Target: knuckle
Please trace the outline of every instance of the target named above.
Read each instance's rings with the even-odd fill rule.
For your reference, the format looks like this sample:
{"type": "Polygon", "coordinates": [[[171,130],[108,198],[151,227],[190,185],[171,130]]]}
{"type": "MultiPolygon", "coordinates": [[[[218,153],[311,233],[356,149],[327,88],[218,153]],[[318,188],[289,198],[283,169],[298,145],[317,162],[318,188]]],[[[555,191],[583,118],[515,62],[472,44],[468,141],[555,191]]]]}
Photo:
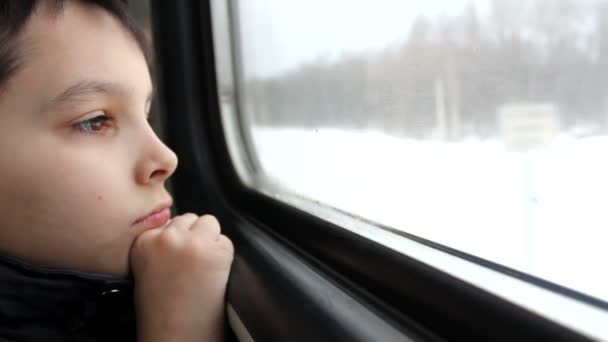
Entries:
{"type": "Polygon", "coordinates": [[[204,215],[199,218],[199,222],[204,225],[208,227],[212,227],[218,230],[220,229],[220,225],[219,222],[215,216],[206,214],[208,215],[204,215]]]}
{"type": "Polygon", "coordinates": [[[178,231],[174,229],[166,229],[160,234],[159,235],[156,241],[157,244],[159,248],[168,249],[172,249],[176,247],[179,243],[179,231],[178,231]]]}
{"type": "Polygon", "coordinates": [[[180,216],[181,217],[185,218],[186,219],[197,219],[198,217],[199,216],[191,212],[187,212],[189,213],[186,213],[180,216]]]}
{"type": "Polygon", "coordinates": [[[191,222],[197,219],[199,217],[195,214],[190,212],[179,216],[179,218],[182,220],[180,221],[191,222]]]}
{"type": "Polygon", "coordinates": [[[133,248],[137,249],[138,250],[144,248],[150,244],[155,238],[158,235],[156,231],[152,230],[150,230],[142,233],[137,236],[133,242],[133,248]]]}
{"type": "Polygon", "coordinates": [[[191,213],[187,213],[176,217],[171,220],[170,226],[175,227],[188,227],[199,217],[195,214],[191,213]]]}
{"type": "Polygon", "coordinates": [[[234,246],[232,242],[228,237],[224,235],[220,235],[218,242],[224,249],[230,251],[232,254],[234,251],[234,246]]]}

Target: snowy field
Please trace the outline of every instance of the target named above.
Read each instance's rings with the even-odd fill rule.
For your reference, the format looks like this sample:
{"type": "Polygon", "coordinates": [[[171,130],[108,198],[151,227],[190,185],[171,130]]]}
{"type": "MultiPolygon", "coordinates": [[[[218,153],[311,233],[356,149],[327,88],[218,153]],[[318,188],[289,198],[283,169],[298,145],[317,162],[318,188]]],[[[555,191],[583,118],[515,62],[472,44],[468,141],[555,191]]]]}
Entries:
{"type": "Polygon", "coordinates": [[[544,148],[528,152],[511,152],[501,141],[473,140],[456,143],[402,139],[375,132],[360,132],[335,130],[272,129],[253,128],[253,138],[263,170],[295,193],[395,228],[540,277],[608,301],[608,273],[605,269],[608,253],[608,137],[592,137],[577,140],[563,136],[544,148]]]}

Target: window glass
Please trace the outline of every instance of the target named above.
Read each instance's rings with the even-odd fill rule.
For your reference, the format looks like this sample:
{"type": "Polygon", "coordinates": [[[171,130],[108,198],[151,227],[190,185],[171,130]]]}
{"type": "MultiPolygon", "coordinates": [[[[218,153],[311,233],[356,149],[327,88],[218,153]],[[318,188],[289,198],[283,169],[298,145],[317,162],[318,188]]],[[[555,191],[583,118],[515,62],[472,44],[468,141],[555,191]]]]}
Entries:
{"type": "Polygon", "coordinates": [[[344,0],[322,1],[247,0],[231,2],[239,96],[238,103],[244,138],[256,167],[254,174],[290,193],[559,284],[606,301],[608,297],[608,273],[603,271],[608,255],[608,210],[608,0],[437,0],[415,1],[391,0],[357,1],[344,0]]]}
{"type": "MultiPolygon", "coordinates": [[[[154,83],[156,83],[154,71],[155,71],[154,62],[155,62],[152,36],[150,5],[149,0],[132,0],[128,2],[128,8],[130,15],[134,18],[136,22],[143,31],[148,44],[149,43],[151,60],[149,62],[152,64],[149,66],[154,83]]],[[[159,110],[158,102],[155,95],[150,108],[150,123],[155,132],[160,136],[163,134],[161,117],[159,110]]]]}

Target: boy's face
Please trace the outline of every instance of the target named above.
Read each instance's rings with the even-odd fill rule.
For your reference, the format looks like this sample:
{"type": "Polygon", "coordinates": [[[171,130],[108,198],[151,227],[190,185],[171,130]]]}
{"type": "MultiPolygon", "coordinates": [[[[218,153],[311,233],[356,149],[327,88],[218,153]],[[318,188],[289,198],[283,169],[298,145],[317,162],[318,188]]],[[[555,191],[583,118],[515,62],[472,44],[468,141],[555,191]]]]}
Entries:
{"type": "Polygon", "coordinates": [[[62,14],[55,17],[43,5],[33,15],[21,35],[20,53],[23,66],[11,79],[0,95],[0,252],[43,265],[114,274],[126,274],[129,269],[129,252],[134,239],[143,231],[160,223],[134,223],[137,219],[172,201],[164,186],[164,181],[176,169],[177,157],[156,136],[146,120],[152,86],[144,56],[134,39],[111,15],[101,9],[67,1],[62,14]]]}

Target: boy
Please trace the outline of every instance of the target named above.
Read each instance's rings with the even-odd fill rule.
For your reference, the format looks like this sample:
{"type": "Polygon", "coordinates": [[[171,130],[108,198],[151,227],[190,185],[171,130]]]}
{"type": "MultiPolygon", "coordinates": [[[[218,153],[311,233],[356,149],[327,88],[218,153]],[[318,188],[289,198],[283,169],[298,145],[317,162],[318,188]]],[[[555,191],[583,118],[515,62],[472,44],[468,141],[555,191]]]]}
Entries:
{"type": "Polygon", "coordinates": [[[140,32],[127,15],[122,0],[0,0],[0,219],[0,341],[124,341],[137,339],[141,341],[221,341],[224,324],[224,295],[233,253],[231,241],[220,233],[219,223],[212,217],[188,214],[170,219],[171,200],[163,184],[177,167],[177,157],[154,134],[147,122],[152,87],[140,32]]]}

